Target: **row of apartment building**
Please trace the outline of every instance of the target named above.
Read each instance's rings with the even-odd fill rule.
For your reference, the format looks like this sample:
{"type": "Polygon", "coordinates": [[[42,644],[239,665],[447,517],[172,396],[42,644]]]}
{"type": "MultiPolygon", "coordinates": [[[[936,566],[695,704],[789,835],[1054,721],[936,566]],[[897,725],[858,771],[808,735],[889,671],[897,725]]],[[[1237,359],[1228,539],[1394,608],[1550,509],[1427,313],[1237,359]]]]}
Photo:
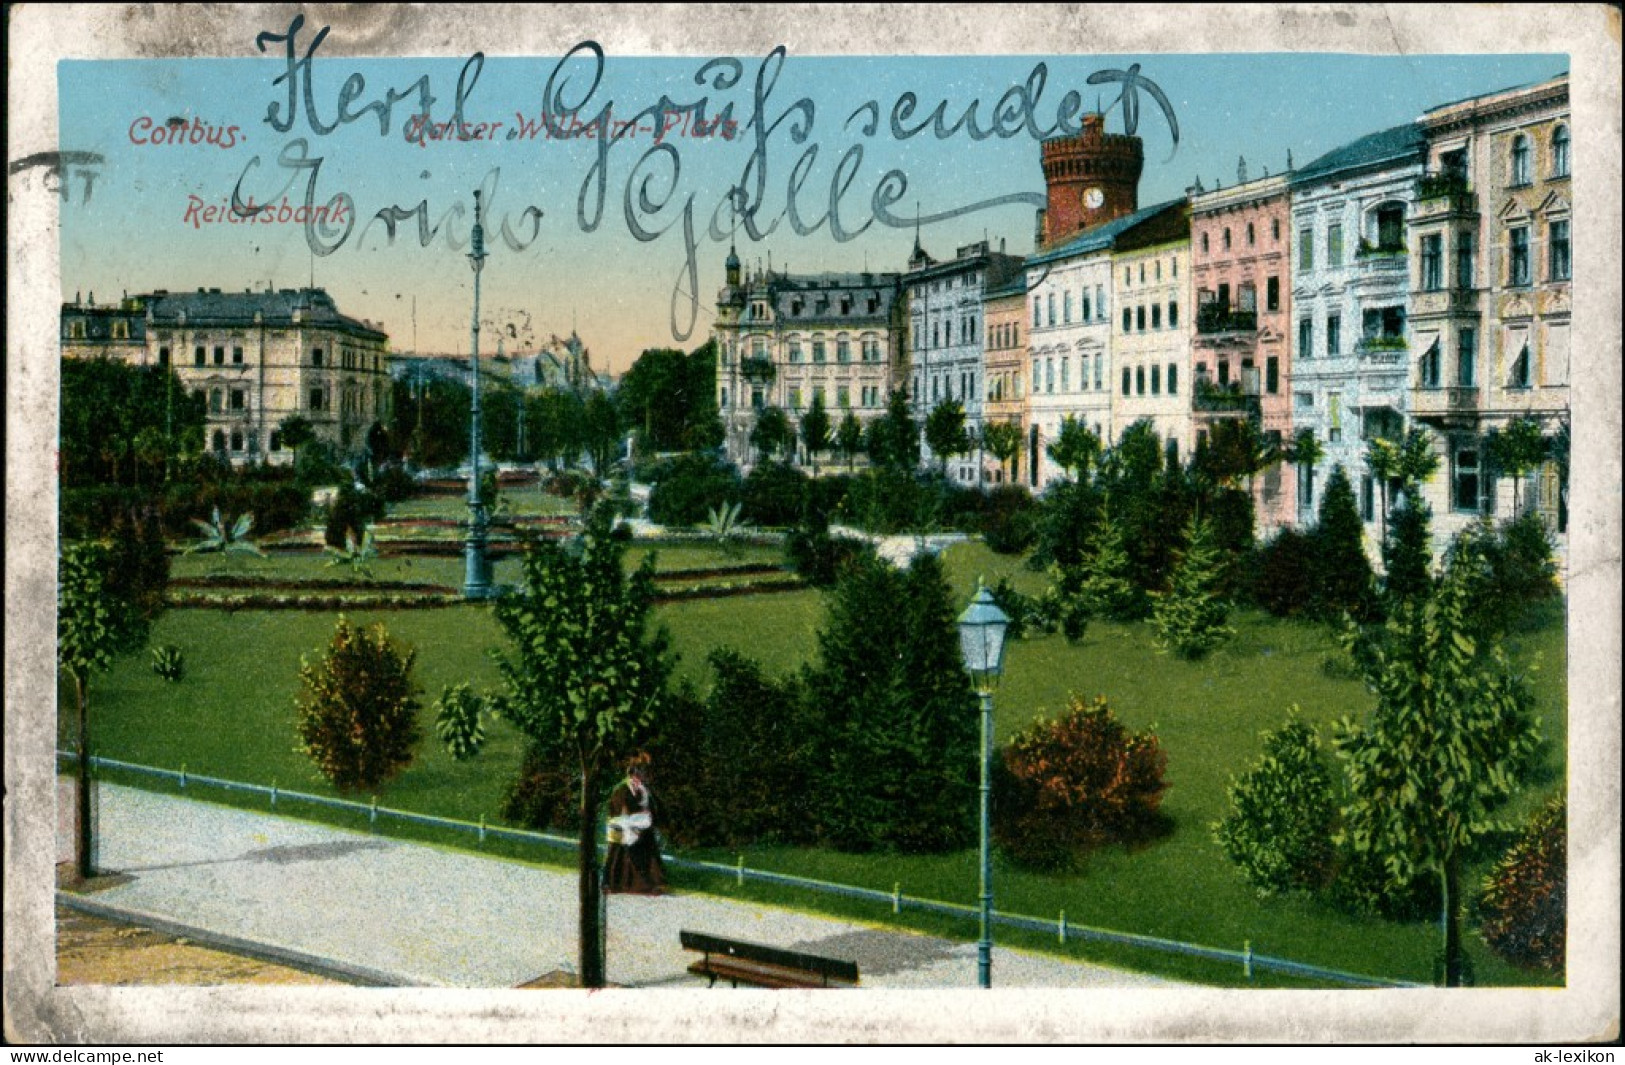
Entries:
{"type": "MultiPolygon", "coordinates": [[[[1062,473],[1044,453],[1067,417],[1083,421],[1108,445],[1142,418],[1185,456],[1220,419],[1247,417],[1282,445],[1310,429],[1324,452],[1319,463],[1264,470],[1255,487],[1263,532],[1311,521],[1330,470],[1341,464],[1355,484],[1373,537],[1381,505],[1364,459],[1367,440],[1421,426],[1433,431],[1441,471],[1425,488],[1441,542],[1480,515],[1509,515],[1515,487],[1487,464],[1486,437],[1518,417],[1535,417],[1550,436],[1567,421],[1572,250],[1568,78],[1546,82],[1445,104],[1404,125],[1363,136],[1303,166],[1249,179],[1244,161],[1230,187],[1190,186],[1183,198],[1146,207],[1137,202],[1143,155],[1138,137],[1107,133],[1100,116],[1088,116],[1080,134],[1041,145],[1048,204],[1038,217],[1034,253],[1021,258],[976,242],[939,262],[916,241],[906,272],[799,276],[759,269],[747,275],[731,249],[713,331],[718,351],[717,397],[733,459],[748,463],[755,412],[776,405],[796,419],[818,395],[837,421],[849,410],[865,421],[882,413],[892,389],[905,389],[918,420],[945,399],[960,401],[973,435],[990,420],[1019,425],[1026,445],[1010,469],[975,451],[948,463],[949,475],[966,483],[1016,482],[1039,490],[1062,473]]],[[[1520,493],[1561,533],[1567,516],[1556,470],[1548,463],[1520,493]]]]}

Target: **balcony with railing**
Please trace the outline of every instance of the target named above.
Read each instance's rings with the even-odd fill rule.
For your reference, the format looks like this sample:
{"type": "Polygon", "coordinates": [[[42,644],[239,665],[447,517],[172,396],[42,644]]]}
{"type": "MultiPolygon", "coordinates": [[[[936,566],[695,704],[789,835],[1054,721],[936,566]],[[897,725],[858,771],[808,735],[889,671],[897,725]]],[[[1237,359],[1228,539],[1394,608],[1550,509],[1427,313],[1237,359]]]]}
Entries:
{"type": "Polygon", "coordinates": [[[1471,415],[1478,411],[1480,403],[1478,386],[1429,386],[1424,384],[1411,390],[1411,412],[1418,417],[1439,417],[1453,415],[1471,415]]]}
{"type": "Polygon", "coordinates": [[[1205,375],[1196,376],[1193,394],[1193,409],[1198,413],[1216,415],[1240,415],[1256,417],[1260,414],[1260,398],[1259,377],[1255,369],[1250,373],[1243,371],[1243,380],[1220,383],[1205,375]]]}
{"type": "Polygon", "coordinates": [[[1381,365],[1397,364],[1403,361],[1408,348],[1408,343],[1404,335],[1392,334],[1376,334],[1360,337],[1355,346],[1356,353],[1362,363],[1381,365]]]}
{"type": "Polygon", "coordinates": [[[758,383],[767,383],[773,381],[776,375],[776,371],[773,362],[765,356],[752,355],[740,359],[740,372],[748,380],[758,383]]]}
{"type": "Polygon", "coordinates": [[[1448,217],[1477,217],[1476,195],[1471,191],[1465,175],[1446,172],[1422,175],[1417,181],[1416,188],[1417,200],[1412,210],[1412,221],[1431,221],[1448,217]]]}
{"type": "Polygon", "coordinates": [[[1196,323],[1197,333],[1206,336],[1229,334],[1257,333],[1257,310],[1234,309],[1225,304],[1213,302],[1200,305],[1197,312],[1196,323]]]}

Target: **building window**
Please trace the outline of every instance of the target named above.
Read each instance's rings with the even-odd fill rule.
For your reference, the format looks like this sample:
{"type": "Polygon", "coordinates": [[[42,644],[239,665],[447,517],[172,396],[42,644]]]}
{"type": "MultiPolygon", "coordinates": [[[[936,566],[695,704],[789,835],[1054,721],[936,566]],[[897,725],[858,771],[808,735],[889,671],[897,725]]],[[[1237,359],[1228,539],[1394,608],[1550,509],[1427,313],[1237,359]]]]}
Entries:
{"type": "Polygon", "coordinates": [[[1063,393],[1070,390],[1069,358],[1063,356],[1061,360],[1060,384],[1060,388],[1063,393]]]}
{"type": "Polygon", "coordinates": [[[812,350],[813,360],[814,364],[824,364],[826,361],[826,341],[819,339],[813,341],[812,350]]]}
{"type": "Polygon", "coordinates": [[[1461,234],[1458,239],[1456,266],[1457,270],[1456,277],[1457,287],[1463,289],[1473,289],[1475,281],[1475,274],[1474,251],[1472,240],[1468,234],[1461,234]]]}
{"type": "Polygon", "coordinates": [[[1303,511],[1312,511],[1314,506],[1314,466],[1306,461],[1298,464],[1297,468],[1298,488],[1297,492],[1299,509],[1303,511]]]}
{"type": "Polygon", "coordinates": [[[1151,308],[1151,329],[1156,330],[1163,328],[1161,320],[1162,314],[1162,304],[1153,304],[1151,308]]]}
{"type": "Polygon", "coordinates": [[[1255,242],[1255,228],[1253,222],[1248,222],[1246,229],[1246,238],[1248,246],[1254,246],[1255,242]]]}
{"type": "Polygon", "coordinates": [[[213,350],[213,357],[214,365],[221,366],[225,364],[225,349],[223,345],[216,345],[213,350]]]}
{"type": "Polygon", "coordinates": [[[837,404],[840,409],[847,409],[850,407],[850,391],[849,386],[837,386],[837,404]]]}
{"type": "Polygon", "coordinates": [[[1527,286],[1530,282],[1530,262],[1529,233],[1527,226],[1520,226],[1509,229],[1508,284],[1514,286],[1527,286]]]}
{"type": "Polygon", "coordinates": [[[1430,234],[1422,238],[1421,255],[1421,283],[1423,291],[1437,291],[1443,288],[1443,238],[1441,234],[1430,234]]]}
{"type": "Polygon", "coordinates": [[[246,400],[247,398],[246,391],[241,389],[233,389],[230,393],[230,409],[233,411],[241,411],[245,410],[247,405],[246,400]]]}
{"type": "Polygon", "coordinates": [[[1178,395],[1178,365],[1170,363],[1167,367],[1167,390],[1169,395],[1178,395]]]}
{"type": "Polygon", "coordinates": [[[1567,177],[1570,171],[1570,135],[1566,126],[1559,125],[1552,135],[1552,176],[1556,178],[1567,177]]]}
{"type": "Polygon", "coordinates": [[[314,348],[312,354],[312,365],[319,368],[323,366],[324,358],[324,352],[322,348],[314,348]]]}
{"type": "Polygon", "coordinates": [[[1227,227],[1223,229],[1223,246],[1226,251],[1230,250],[1232,246],[1231,230],[1227,227]]]}
{"type": "Polygon", "coordinates": [[[1033,315],[1032,324],[1035,329],[1041,326],[1041,304],[1039,299],[1035,296],[1033,300],[1033,315]]]}
{"type": "Polygon", "coordinates": [[[862,357],[865,362],[876,363],[880,362],[880,344],[878,340],[864,340],[862,343],[862,357]]]}
{"type": "Polygon", "coordinates": [[[244,362],[244,350],[242,346],[233,346],[232,359],[234,365],[242,365],[244,362]]]}
{"type": "Polygon", "coordinates": [[[1135,382],[1136,394],[1142,396],[1145,394],[1146,379],[1144,365],[1135,368],[1135,382]]]}
{"type": "Polygon", "coordinates": [[[239,431],[233,431],[231,434],[231,450],[234,452],[241,452],[244,448],[244,435],[239,431]]]}
{"type": "Polygon", "coordinates": [[[209,408],[211,413],[220,413],[223,411],[224,397],[222,390],[218,389],[211,389],[209,393],[209,408]]]}
{"type": "Polygon", "coordinates": [[[1050,326],[1055,326],[1056,319],[1054,293],[1050,292],[1046,297],[1047,321],[1050,326]]]}
{"type": "Polygon", "coordinates": [[[1510,185],[1515,186],[1529,185],[1531,180],[1530,151],[1528,138],[1520,133],[1514,139],[1511,151],[1510,185]]]}
{"type": "Polygon", "coordinates": [[[1041,376],[1040,372],[1041,368],[1040,360],[1036,358],[1032,360],[1030,392],[1037,395],[1041,388],[1041,376]]]}
{"type": "Polygon", "coordinates": [[[1343,226],[1339,223],[1332,223],[1328,229],[1328,247],[1327,266],[1340,266],[1343,261],[1343,226]]]}
{"type": "Polygon", "coordinates": [[[1390,203],[1382,206],[1375,212],[1376,230],[1376,250],[1387,252],[1392,251],[1401,253],[1404,249],[1404,218],[1405,210],[1402,205],[1390,203]]]}
{"type": "Polygon", "coordinates": [[[1097,353],[1094,357],[1094,362],[1093,385],[1095,390],[1099,391],[1103,389],[1103,354],[1097,353]]]}
{"type": "Polygon", "coordinates": [[[720,394],[719,407],[726,410],[729,406],[728,393],[727,387],[721,387],[720,394]]]}
{"type": "Polygon", "coordinates": [[[1479,513],[1482,505],[1480,486],[1479,456],[1476,448],[1463,448],[1455,451],[1453,458],[1452,481],[1452,506],[1457,512],[1479,513]]]}
{"type": "Polygon", "coordinates": [[[1126,306],[1122,312],[1122,330],[1125,334],[1131,331],[1132,325],[1132,310],[1126,306]]]}
{"type": "Polygon", "coordinates": [[[1097,320],[1104,322],[1108,317],[1107,299],[1105,293],[1104,287],[1097,285],[1095,288],[1095,299],[1097,320]]]}
{"type": "Polygon", "coordinates": [[[1476,387],[1476,329],[1472,327],[1461,327],[1458,339],[1458,384],[1462,387],[1476,387]]]}
{"type": "Polygon", "coordinates": [[[1419,366],[1421,387],[1425,389],[1436,389],[1441,387],[1441,370],[1440,341],[1436,338],[1421,357],[1419,366]]]}
{"type": "Polygon", "coordinates": [[[1327,395],[1328,431],[1328,441],[1333,443],[1340,442],[1342,438],[1341,409],[1341,393],[1333,392],[1327,395]]]}
{"type": "Polygon", "coordinates": [[[1298,331],[1298,358],[1307,359],[1313,358],[1312,344],[1313,340],[1313,326],[1312,319],[1306,317],[1300,319],[1298,331]]]}
{"type": "Polygon", "coordinates": [[[1146,278],[1145,263],[1141,262],[1138,267],[1138,279],[1141,284],[1145,284],[1146,278]]]}
{"type": "Polygon", "coordinates": [[[1151,373],[1150,377],[1151,385],[1151,395],[1161,395],[1161,367],[1158,363],[1151,366],[1151,373]]]}
{"type": "Polygon", "coordinates": [[[1279,366],[1279,358],[1275,356],[1269,356],[1266,361],[1266,389],[1269,394],[1278,394],[1280,381],[1279,366]]]}
{"type": "Polygon", "coordinates": [[[212,441],[213,450],[218,453],[223,453],[226,451],[227,443],[225,432],[221,430],[217,430],[213,432],[212,441]]]}
{"type": "Polygon", "coordinates": [[[798,387],[794,387],[789,390],[789,405],[792,410],[800,410],[802,406],[802,390],[798,387]]]}
{"type": "Polygon", "coordinates": [[[1514,360],[1508,378],[1507,387],[1515,389],[1525,389],[1529,387],[1531,378],[1530,369],[1531,357],[1529,345],[1525,340],[1514,360]]]}
{"type": "Polygon", "coordinates": [[[1084,322],[1088,322],[1092,319],[1090,295],[1088,289],[1086,288],[1080,292],[1080,320],[1084,322]]]}
{"type": "Polygon", "coordinates": [[[838,340],[836,344],[837,364],[848,364],[850,361],[850,342],[846,340],[838,340]]]}
{"type": "Polygon", "coordinates": [[[1305,227],[1300,229],[1299,236],[1299,269],[1305,271],[1313,269],[1314,264],[1313,253],[1313,229],[1305,227]]]}
{"type": "Polygon", "coordinates": [[[1294,402],[1296,410],[1300,412],[1305,412],[1312,411],[1314,407],[1314,395],[1310,392],[1299,392],[1294,394],[1294,402]]]}
{"type": "Polygon", "coordinates": [[[1055,367],[1054,358],[1045,359],[1045,389],[1046,393],[1053,394],[1055,390],[1055,367]]]}
{"type": "Polygon", "coordinates": [[[1209,236],[1205,231],[1201,237],[1201,250],[1204,255],[1208,254],[1210,249],[1209,240],[1209,236]]]}
{"type": "Polygon", "coordinates": [[[763,390],[759,388],[752,388],[751,406],[755,411],[762,411],[765,407],[765,394],[763,390]]]}
{"type": "Polygon", "coordinates": [[[1123,282],[1125,287],[1131,287],[1132,283],[1131,267],[1125,266],[1124,271],[1124,277],[1123,282]]]}
{"type": "Polygon", "coordinates": [[[1569,225],[1568,220],[1551,221],[1549,228],[1549,281],[1570,280],[1571,272],[1571,263],[1569,225]]]}
{"type": "Polygon", "coordinates": [[[1121,389],[1122,395],[1127,396],[1131,395],[1132,374],[1129,368],[1125,366],[1121,372],[1121,389]]]}
{"type": "Polygon", "coordinates": [[[1065,324],[1070,324],[1072,320],[1072,292],[1069,290],[1063,294],[1063,320],[1065,324]]]}
{"type": "Polygon", "coordinates": [[[313,411],[321,411],[325,410],[325,393],[323,387],[317,386],[309,389],[309,408],[313,411]]]}
{"type": "Polygon", "coordinates": [[[1339,356],[1341,345],[1341,315],[1334,314],[1327,317],[1327,353],[1329,357],[1339,356]]]}
{"type": "Polygon", "coordinates": [[[1146,328],[1146,308],[1142,305],[1137,307],[1135,313],[1136,327],[1139,332],[1144,332],[1146,328]]]}
{"type": "Polygon", "coordinates": [[[158,365],[162,368],[168,368],[170,363],[170,349],[167,345],[159,348],[159,354],[158,365]]]}
{"type": "Polygon", "coordinates": [[[1266,310],[1271,311],[1278,311],[1280,307],[1280,282],[1278,276],[1271,276],[1266,279],[1266,310]]]}

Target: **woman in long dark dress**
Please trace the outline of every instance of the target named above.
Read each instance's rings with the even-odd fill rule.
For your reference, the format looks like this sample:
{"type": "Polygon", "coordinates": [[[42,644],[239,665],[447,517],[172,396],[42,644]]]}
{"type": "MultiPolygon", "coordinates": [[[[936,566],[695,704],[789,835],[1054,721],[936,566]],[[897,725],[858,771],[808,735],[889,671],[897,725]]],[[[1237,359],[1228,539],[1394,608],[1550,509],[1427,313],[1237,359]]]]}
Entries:
{"type": "Polygon", "coordinates": [[[604,893],[658,895],[667,893],[665,874],[653,826],[654,803],[647,782],[648,768],[646,756],[629,764],[627,778],[612,791],[609,802],[609,843],[604,875],[604,893]]]}

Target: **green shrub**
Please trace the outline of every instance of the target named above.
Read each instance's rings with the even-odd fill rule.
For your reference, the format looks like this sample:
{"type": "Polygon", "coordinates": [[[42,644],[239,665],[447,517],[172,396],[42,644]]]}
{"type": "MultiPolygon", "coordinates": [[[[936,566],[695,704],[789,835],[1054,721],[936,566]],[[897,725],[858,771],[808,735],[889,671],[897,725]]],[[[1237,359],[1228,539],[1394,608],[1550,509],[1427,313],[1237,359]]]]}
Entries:
{"type": "Polygon", "coordinates": [[[1484,880],[1479,903],[1480,933],[1488,946],[1502,958],[1519,967],[1557,972],[1563,970],[1566,954],[1567,899],[1566,884],[1566,801],[1561,795],[1532,817],[1521,835],[1484,880]]]}
{"type": "Polygon", "coordinates": [[[1255,553],[1249,591],[1253,602],[1276,617],[1295,617],[1310,612],[1313,606],[1318,560],[1312,536],[1285,527],[1274,538],[1255,553]]]}
{"type": "Polygon", "coordinates": [[[1055,872],[1076,868],[1087,849],[1105,844],[1142,842],[1166,832],[1167,824],[1159,808],[1165,789],[1166,756],[1153,732],[1131,733],[1114,715],[1103,696],[1090,701],[1073,696],[1067,715],[1057,720],[1040,719],[1010,741],[995,760],[993,833],[1001,850],[1018,864],[1055,872]]]}
{"type": "Polygon", "coordinates": [[[999,554],[1020,554],[1033,546],[1037,538],[1036,502],[1026,489],[1013,485],[1000,485],[987,494],[980,530],[988,547],[999,554]]]}
{"type": "Polygon", "coordinates": [[[732,465],[710,454],[688,453],[669,460],[661,465],[649,497],[648,512],[651,522],[670,526],[694,526],[704,522],[709,511],[740,497],[742,486],[737,472],[732,465]]]}
{"type": "Polygon", "coordinates": [[[485,735],[482,719],[486,708],[484,699],[474,691],[468,683],[445,687],[433,707],[436,717],[435,729],[437,738],[456,761],[465,761],[478,753],[484,743],[485,735]]]}
{"type": "Polygon", "coordinates": [[[382,519],[386,513],[383,497],[364,489],[358,489],[347,483],[340,487],[336,500],[329,509],[325,525],[324,540],[328,547],[343,549],[352,541],[358,544],[364,541],[368,526],[382,519]]]}
{"type": "Polygon", "coordinates": [[[809,479],[804,473],[785,463],[767,462],[757,465],[744,480],[742,494],[743,519],[757,526],[780,527],[794,525],[801,516],[807,500],[809,479]]]}
{"type": "Polygon", "coordinates": [[[377,788],[411,763],[420,734],[416,713],[420,706],[411,673],[416,651],[396,647],[381,624],[357,630],[341,613],[327,653],[315,662],[302,658],[300,674],[303,685],[297,699],[297,729],[303,751],[312,758],[321,774],[343,793],[377,788]]]}
{"type": "Polygon", "coordinates": [[[1169,591],[1154,594],[1152,620],[1158,647],[1187,659],[1199,659],[1229,638],[1234,632],[1227,624],[1229,605],[1223,597],[1224,567],[1220,553],[1213,543],[1207,523],[1193,519],[1185,531],[1185,548],[1172,576],[1169,591]]]}
{"type": "Polygon", "coordinates": [[[418,485],[415,479],[403,466],[396,464],[389,464],[380,469],[372,481],[371,489],[387,503],[399,502],[410,498],[418,492],[418,485]]]}
{"type": "Polygon", "coordinates": [[[1211,828],[1226,856],[1261,896],[1297,891],[1316,892],[1330,880],[1336,861],[1332,839],[1338,817],[1334,781],[1317,730],[1299,717],[1296,705],[1282,728],[1264,733],[1264,753],[1259,763],[1240,779],[1232,779],[1228,792],[1233,812],[1211,828]]]}

